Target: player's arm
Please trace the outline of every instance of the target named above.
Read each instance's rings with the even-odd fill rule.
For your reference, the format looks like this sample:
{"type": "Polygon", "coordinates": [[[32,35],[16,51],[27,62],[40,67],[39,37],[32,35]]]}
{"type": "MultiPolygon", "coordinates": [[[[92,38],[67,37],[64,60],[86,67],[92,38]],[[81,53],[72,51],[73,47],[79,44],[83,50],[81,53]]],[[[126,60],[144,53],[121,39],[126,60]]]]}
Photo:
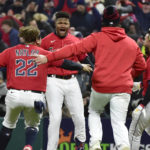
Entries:
{"type": "Polygon", "coordinates": [[[88,72],[92,71],[92,67],[91,69],[90,65],[85,64],[81,64],[73,61],[71,60],[64,59],[64,60],[55,61],[51,63],[49,63],[49,65],[54,66],[60,67],[64,69],[71,70],[76,70],[80,71],[83,70],[88,72]]]}
{"type": "Polygon", "coordinates": [[[91,61],[89,56],[87,54],[86,57],[82,60],[79,59],[81,63],[87,64],[91,64],[89,65],[93,68],[91,69],[94,69],[94,65],[92,61],[91,61]]]}
{"type": "Polygon", "coordinates": [[[0,54],[0,67],[4,67],[8,65],[7,64],[9,60],[9,50],[7,49],[5,50],[1,53],[0,54]]]}
{"type": "Polygon", "coordinates": [[[141,74],[146,68],[146,63],[142,53],[141,52],[140,48],[138,46],[137,50],[137,54],[135,62],[133,65],[131,75],[132,73],[132,77],[134,78],[141,74]]]}
{"type": "Polygon", "coordinates": [[[97,45],[97,41],[94,35],[95,34],[93,34],[81,40],[80,41],[70,45],[68,45],[64,47],[59,50],[54,52],[47,55],[46,57],[42,55],[36,56],[35,62],[39,65],[40,64],[47,63],[48,61],[51,62],[49,61],[59,60],[73,56],[79,55],[83,53],[86,53],[94,51],[97,45]]]}
{"type": "Polygon", "coordinates": [[[77,42],[73,44],[68,45],[64,47],[59,50],[54,52],[51,54],[47,55],[47,57],[48,61],[57,60],[63,59],[66,58],[73,56],[79,55],[85,53],[91,52],[95,50],[97,43],[97,41],[94,35],[93,34],[91,35],[87,36],[89,37],[84,38],[78,42],[77,42]]]}

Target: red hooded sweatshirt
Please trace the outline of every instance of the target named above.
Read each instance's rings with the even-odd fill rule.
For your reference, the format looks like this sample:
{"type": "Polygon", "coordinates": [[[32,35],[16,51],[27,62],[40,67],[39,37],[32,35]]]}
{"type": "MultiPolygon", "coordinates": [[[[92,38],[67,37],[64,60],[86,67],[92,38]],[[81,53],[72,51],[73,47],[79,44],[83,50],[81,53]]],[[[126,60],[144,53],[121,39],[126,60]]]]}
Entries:
{"type": "Polygon", "coordinates": [[[47,55],[48,61],[51,61],[60,59],[68,57],[74,55],[76,55],[87,52],[93,52],[93,53],[95,57],[95,67],[92,78],[92,86],[97,92],[104,93],[132,93],[132,91],[133,81],[131,71],[135,77],[136,73],[141,73],[146,67],[145,59],[144,58],[138,46],[135,41],[126,35],[124,30],[123,28],[115,27],[104,27],[101,32],[95,33],[94,33],[83,39],[79,42],[65,47],[51,54],[47,55]]]}

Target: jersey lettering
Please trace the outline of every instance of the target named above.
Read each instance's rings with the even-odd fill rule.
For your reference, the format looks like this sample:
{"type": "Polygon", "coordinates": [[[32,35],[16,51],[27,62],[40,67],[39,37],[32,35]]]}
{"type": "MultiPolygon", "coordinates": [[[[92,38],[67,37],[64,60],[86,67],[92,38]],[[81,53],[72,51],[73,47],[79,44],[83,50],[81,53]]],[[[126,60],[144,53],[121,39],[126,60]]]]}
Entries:
{"type": "Polygon", "coordinates": [[[20,65],[16,68],[15,72],[15,76],[20,77],[18,76],[22,76],[26,77],[24,76],[31,77],[36,77],[38,73],[35,69],[37,68],[37,65],[34,63],[33,63],[32,59],[27,60],[27,61],[23,59],[16,59],[16,65],[20,65]],[[24,70],[28,65],[31,65],[28,69],[24,70]]]}
{"type": "Polygon", "coordinates": [[[16,49],[16,56],[32,56],[38,54],[39,54],[39,50],[36,50],[32,49],[29,53],[29,50],[27,49],[16,49]]]}

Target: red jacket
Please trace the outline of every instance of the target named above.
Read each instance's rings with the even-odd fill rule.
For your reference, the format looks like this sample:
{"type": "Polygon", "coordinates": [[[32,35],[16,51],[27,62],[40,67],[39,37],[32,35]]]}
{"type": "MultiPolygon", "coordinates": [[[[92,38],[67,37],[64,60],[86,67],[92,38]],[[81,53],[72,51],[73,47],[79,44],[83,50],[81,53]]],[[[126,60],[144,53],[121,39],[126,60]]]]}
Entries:
{"type": "Polygon", "coordinates": [[[79,42],[75,44],[72,44],[61,49],[61,50],[48,55],[47,56],[48,60],[51,61],[60,59],[68,57],[74,55],[76,55],[87,52],[91,52],[93,51],[95,58],[95,67],[92,78],[92,86],[97,92],[106,93],[131,93],[132,91],[133,81],[131,73],[132,69],[135,75],[136,71],[141,72],[146,68],[146,65],[145,60],[136,42],[127,36],[123,28],[115,27],[104,27],[101,32],[95,33],[94,33],[83,39],[79,42]]]}
{"type": "MultiPolygon", "coordinates": [[[[52,52],[57,51],[58,49],[63,47],[69,44],[71,44],[79,41],[79,39],[69,33],[68,34],[65,38],[60,38],[54,33],[52,33],[50,34],[44,38],[42,40],[41,47],[46,50],[48,50],[52,52]]],[[[48,74],[65,75],[77,74],[79,72],[77,71],[66,70],[59,67],[54,66],[50,66],[48,69],[48,74]]],[[[83,60],[87,55],[85,54],[81,54],[83,55],[75,56],[68,58],[67,59],[77,62],[83,60]]]]}

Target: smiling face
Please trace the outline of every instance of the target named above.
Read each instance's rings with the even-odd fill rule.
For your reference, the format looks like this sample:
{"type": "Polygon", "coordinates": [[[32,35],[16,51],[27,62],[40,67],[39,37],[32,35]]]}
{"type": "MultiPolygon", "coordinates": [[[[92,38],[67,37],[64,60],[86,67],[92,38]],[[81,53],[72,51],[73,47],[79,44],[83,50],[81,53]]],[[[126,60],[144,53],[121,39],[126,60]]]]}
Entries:
{"type": "Polygon", "coordinates": [[[56,30],[56,34],[60,37],[65,37],[67,34],[70,27],[70,22],[68,18],[58,18],[55,23],[56,30]]]}

